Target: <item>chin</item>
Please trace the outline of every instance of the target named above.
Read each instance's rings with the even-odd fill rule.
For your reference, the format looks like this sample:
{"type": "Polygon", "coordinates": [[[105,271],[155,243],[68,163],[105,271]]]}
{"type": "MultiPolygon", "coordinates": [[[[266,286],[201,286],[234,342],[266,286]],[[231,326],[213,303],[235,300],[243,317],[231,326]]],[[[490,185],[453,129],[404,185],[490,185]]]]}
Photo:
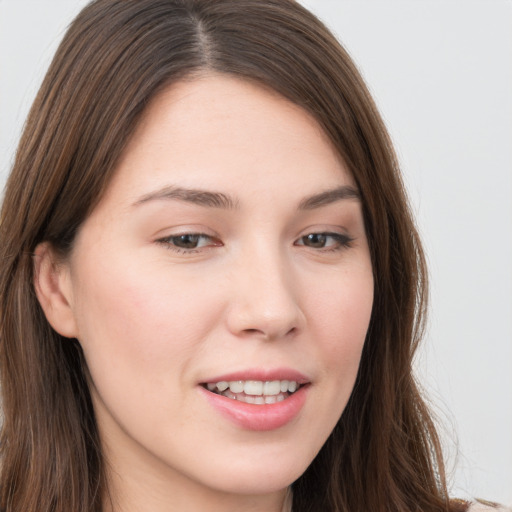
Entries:
{"type": "Polygon", "coordinates": [[[244,474],[233,475],[232,478],[223,478],[219,481],[211,482],[211,487],[226,493],[231,494],[261,495],[274,493],[287,488],[302,474],[303,470],[288,471],[288,470],[268,472],[268,467],[265,471],[248,471],[244,474]]]}
{"type": "Polygon", "coordinates": [[[310,457],[299,458],[295,456],[290,458],[282,457],[269,457],[254,459],[247,457],[239,464],[228,464],[218,465],[218,472],[214,475],[209,470],[206,484],[210,487],[229,493],[256,494],[266,494],[279,491],[288,487],[303,474],[311,462],[310,457]]]}

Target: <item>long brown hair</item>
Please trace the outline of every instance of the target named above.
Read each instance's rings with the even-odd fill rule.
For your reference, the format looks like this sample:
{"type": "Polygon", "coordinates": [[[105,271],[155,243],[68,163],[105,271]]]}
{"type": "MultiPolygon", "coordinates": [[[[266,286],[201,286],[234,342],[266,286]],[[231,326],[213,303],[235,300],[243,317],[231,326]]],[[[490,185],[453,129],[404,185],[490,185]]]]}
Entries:
{"type": "Polygon", "coordinates": [[[32,255],[36,245],[46,240],[64,257],[71,248],[78,228],[100,199],[112,177],[117,162],[148,102],[166,86],[205,70],[231,74],[269,87],[311,113],[323,128],[352,173],[360,189],[375,278],[374,305],[357,381],[348,405],[331,436],[305,473],[294,484],[294,512],[418,511],[427,512],[454,510],[447,497],[439,442],[428,411],[415,385],[411,364],[422,331],[427,291],[425,263],[388,134],[364,83],[350,57],[320,21],[293,0],[96,0],[83,10],[70,27],[55,56],[31,110],[6,189],[0,224],[0,363],[4,416],[1,437],[0,508],[7,512],[100,512],[105,491],[105,469],[86,379],[86,369],[79,343],[59,336],[48,324],[34,293],[32,255]]]}

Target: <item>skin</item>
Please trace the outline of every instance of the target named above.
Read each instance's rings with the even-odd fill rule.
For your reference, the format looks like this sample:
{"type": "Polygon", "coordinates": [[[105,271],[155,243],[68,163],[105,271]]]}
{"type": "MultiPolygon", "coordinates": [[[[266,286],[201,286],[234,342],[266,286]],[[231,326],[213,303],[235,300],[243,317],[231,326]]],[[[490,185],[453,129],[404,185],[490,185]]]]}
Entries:
{"type": "Polygon", "coordinates": [[[346,185],[356,190],[355,182],[315,120],[308,113],[267,89],[229,76],[209,75],[172,85],[152,101],[127,147],[104,197],[81,227],[68,260],[58,263],[47,243],[36,250],[36,292],[50,322],[60,334],[80,340],[90,372],[90,387],[107,462],[112,500],[105,505],[114,511],[280,511],[287,487],[304,472],[336,424],[353,389],[372,307],[373,278],[360,201],[357,197],[333,200],[305,209],[299,207],[304,198],[346,185]],[[305,404],[294,419],[282,427],[263,432],[244,429],[221,414],[206,401],[200,383],[227,372],[286,367],[302,372],[310,382],[305,404]],[[231,198],[231,207],[206,206],[181,198],[160,197],[170,186],[219,192],[231,198]],[[176,247],[178,236],[190,233],[204,234],[193,249],[176,247]],[[324,238],[307,237],[310,233],[335,233],[324,238]]]}

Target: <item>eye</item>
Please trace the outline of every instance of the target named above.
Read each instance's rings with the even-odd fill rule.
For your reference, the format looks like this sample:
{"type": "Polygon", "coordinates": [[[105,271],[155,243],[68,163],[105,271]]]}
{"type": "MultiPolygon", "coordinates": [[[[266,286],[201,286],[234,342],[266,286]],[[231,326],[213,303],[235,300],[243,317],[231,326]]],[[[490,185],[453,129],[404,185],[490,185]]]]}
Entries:
{"type": "Polygon", "coordinates": [[[310,233],[298,239],[295,245],[301,245],[315,249],[334,250],[340,250],[349,247],[353,239],[346,235],[341,234],[339,233],[321,232],[319,233],[310,233]]]}
{"type": "Polygon", "coordinates": [[[166,246],[170,249],[179,252],[193,251],[201,248],[221,245],[220,241],[217,240],[211,236],[205,234],[195,233],[182,233],[184,234],[174,235],[157,240],[157,242],[166,246]]]}

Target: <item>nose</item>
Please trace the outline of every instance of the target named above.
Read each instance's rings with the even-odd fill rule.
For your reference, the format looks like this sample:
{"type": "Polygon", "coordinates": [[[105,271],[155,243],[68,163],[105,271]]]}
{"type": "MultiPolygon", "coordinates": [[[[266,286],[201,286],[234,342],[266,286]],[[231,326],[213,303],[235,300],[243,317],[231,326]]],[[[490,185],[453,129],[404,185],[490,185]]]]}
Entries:
{"type": "Polygon", "coordinates": [[[304,327],[305,317],[300,305],[297,283],[293,276],[293,272],[285,257],[277,251],[263,250],[257,254],[253,254],[240,258],[232,268],[230,275],[230,293],[231,299],[228,307],[227,318],[228,330],[238,337],[254,337],[269,341],[281,339],[296,335],[304,327]]]}

